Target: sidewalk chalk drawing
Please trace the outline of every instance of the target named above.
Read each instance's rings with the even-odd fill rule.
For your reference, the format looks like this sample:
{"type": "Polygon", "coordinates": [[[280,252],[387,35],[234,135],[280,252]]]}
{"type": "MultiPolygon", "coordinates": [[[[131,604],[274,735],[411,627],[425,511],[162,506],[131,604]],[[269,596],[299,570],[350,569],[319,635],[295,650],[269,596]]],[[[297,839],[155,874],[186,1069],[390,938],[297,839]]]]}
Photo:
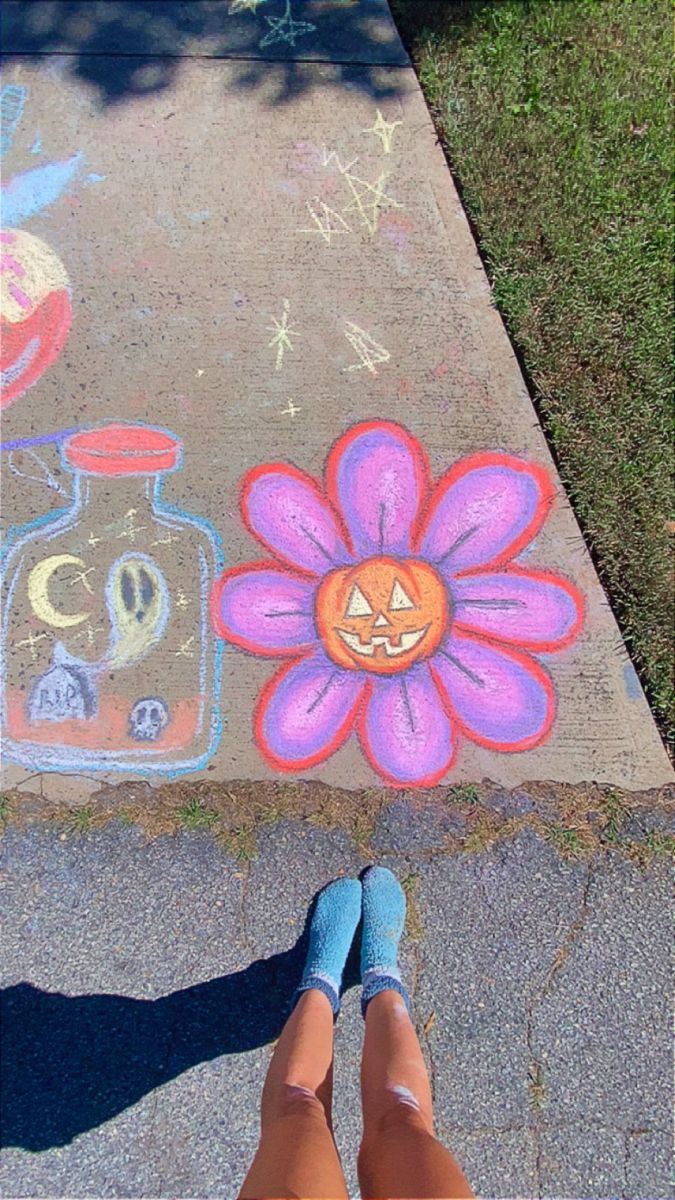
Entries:
{"type": "Polygon", "coordinates": [[[29,89],[22,85],[7,84],[0,88],[0,156],[4,156],[11,148],[15,133],[20,123],[29,89]]]}
{"type": "Polygon", "coordinates": [[[216,572],[222,568],[217,536],[209,524],[162,499],[165,476],[181,470],[183,445],[171,431],[138,423],[115,422],[94,428],[71,431],[59,441],[62,467],[73,477],[72,497],[67,507],[38,517],[11,537],[2,567],[3,609],[0,643],[0,678],[3,708],[3,748],[8,758],[37,770],[108,770],[175,775],[204,766],[218,744],[221,729],[218,704],[221,649],[209,622],[209,601],[216,572]]]}
{"type": "MultiPolygon", "coordinates": [[[[79,151],[64,159],[45,162],[17,174],[2,183],[0,202],[3,229],[0,233],[0,408],[6,408],[30,388],[59,357],[68,336],[72,320],[71,289],[66,269],[55,252],[42,240],[22,228],[29,219],[49,209],[75,184],[86,186],[103,181],[105,176],[93,173],[83,177],[84,155],[79,151]]],[[[9,150],[28,98],[28,89],[20,85],[6,85],[0,92],[0,112],[2,116],[2,154],[9,150]]],[[[30,153],[42,153],[41,141],[36,139],[30,149],[30,153]]]]}
{"type": "Polygon", "coordinates": [[[253,721],[255,742],[263,758],[277,770],[296,773],[326,761],[355,731],[375,773],[392,786],[432,786],[448,774],[464,738],[495,751],[518,752],[537,746],[552,733],[557,703],[552,678],[535,655],[563,650],[573,643],[582,625],[584,603],[577,588],[559,575],[517,561],[542,528],[553,501],[553,484],[544,468],[506,453],[480,453],[457,462],[433,486],[427,457],[418,441],[399,425],[383,420],[355,425],[336,442],[327,458],[324,487],[295,467],[275,462],[254,468],[243,478],[239,510],[249,531],[273,558],[225,570],[212,592],[212,615],[217,634],[250,654],[286,660],[261,691],[253,721]]]}
{"type": "Polygon", "coordinates": [[[58,357],[68,336],[72,318],[69,278],[58,256],[40,239],[21,229],[0,231],[0,407],[6,407],[32,386],[58,357]]]}

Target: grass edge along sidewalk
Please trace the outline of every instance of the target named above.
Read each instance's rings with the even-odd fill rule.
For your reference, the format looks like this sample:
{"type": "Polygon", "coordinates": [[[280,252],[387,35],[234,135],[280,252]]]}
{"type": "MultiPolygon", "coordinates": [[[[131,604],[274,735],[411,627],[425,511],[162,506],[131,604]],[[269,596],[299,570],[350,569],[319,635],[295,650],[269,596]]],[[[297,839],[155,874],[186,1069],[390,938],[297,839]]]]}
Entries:
{"type": "Polygon", "coordinates": [[[675,737],[675,697],[672,674],[673,581],[672,328],[672,118],[669,8],[665,0],[575,0],[545,4],[528,0],[393,0],[392,8],[413,61],[489,271],[494,297],[521,361],[564,482],[663,735],[675,737]]]}

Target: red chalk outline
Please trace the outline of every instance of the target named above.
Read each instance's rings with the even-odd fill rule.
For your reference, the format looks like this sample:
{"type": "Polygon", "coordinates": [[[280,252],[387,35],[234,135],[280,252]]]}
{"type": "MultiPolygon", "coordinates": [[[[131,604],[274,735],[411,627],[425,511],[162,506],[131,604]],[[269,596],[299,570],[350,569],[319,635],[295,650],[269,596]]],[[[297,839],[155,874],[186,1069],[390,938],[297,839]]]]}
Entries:
{"type": "Polygon", "coordinates": [[[7,407],[32,386],[59,356],[68,336],[72,321],[72,308],[68,289],[62,288],[51,291],[25,320],[13,323],[5,320],[1,322],[3,353],[0,365],[3,372],[8,370],[34,338],[38,338],[39,344],[33,356],[22,372],[3,389],[0,398],[0,409],[7,407]],[[22,347],[16,351],[16,344],[21,334],[22,347]]]}
{"type": "Polygon", "coordinates": [[[262,756],[270,766],[284,773],[289,773],[305,770],[327,760],[344,744],[352,730],[369,685],[365,679],[352,707],[343,721],[325,747],[304,759],[291,760],[278,757],[268,744],[263,732],[263,725],[268,706],[276,689],[295,666],[308,660],[311,656],[305,655],[281,667],[263,686],[256,703],[253,720],[254,740],[262,756]]]}
{"type": "MultiPolygon", "coordinates": [[[[549,737],[557,712],[557,699],[551,678],[548,673],[537,660],[527,653],[521,653],[503,646],[490,646],[497,652],[517,663],[531,674],[542,686],[546,694],[547,708],[545,720],[541,730],[515,743],[504,743],[495,741],[473,732],[460,717],[453,706],[452,700],[443,682],[434,666],[430,663],[430,669],[449,717],[456,722],[458,728],[465,738],[484,748],[505,753],[515,753],[531,749],[543,743],[549,737]]],[[[460,640],[473,641],[482,640],[462,634],[456,634],[460,640]]]]}
{"type": "MultiPolygon", "coordinates": [[[[277,560],[262,560],[257,562],[247,563],[227,569],[219,577],[214,584],[211,592],[210,603],[211,620],[217,635],[244,650],[262,657],[291,657],[298,659],[307,656],[319,642],[319,636],[315,637],[312,642],[302,643],[296,646],[273,649],[255,643],[234,632],[227,624],[223,618],[219,608],[223,592],[230,580],[237,577],[271,570],[290,579],[297,580],[297,573],[284,566],[277,560]]],[[[309,581],[300,579],[304,583],[309,581]]]]}
{"type": "Polygon", "coordinates": [[[244,475],[240,487],[239,508],[243,523],[253,538],[267,549],[278,561],[291,567],[298,573],[315,579],[321,578],[333,568],[329,567],[322,573],[310,568],[301,566],[288,556],[284,554],[255,528],[249,510],[249,500],[251,492],[258,480],[267,475],[281,475],[307,486],[334,521],[337,533],[342,539],[348,554],[352,553],[351,541],[348,536],[341,518],[325,495],[318,481],[311,475],[289,464],[278,462],[272,462],[252,468],[244,475]]]}
{"type": "Polygon", "coordinates": [[[505,467],[530,476],[536,483],[540,494],[534,514],[527,526],[500,554],[476,567],[466,568],[456,573],[458,578],[475,571],[482,572],[505,565],[532,541],[541,528],[552,506],[555,496],[555,488],[545,467],[532,463],[506,453],[483,452],[465,457],[451,467],[437,482],[425,511],[420,514],[418,521],[411,533],[411,544],[413,553],[420,551],[421,544],[438,507],[453,485],[471,471],[488,467],[505,467]]]}
{"type": "MultiPolygon", "coordinates": [[[[368,739],[366,728],[367,708],[370,701],[372,690],[371,684],[364,705],[357,722],[357,733],[362,750],[367,760],[378,775],[382,778],[391,786],[397,789],[414,788],[429,788],[437,785],[447,773],[455,761],[459,750],[458,726],[453,726],[454,717],[446,708],[443,694],[439,694],[439,702],[449,720],[451,733],[450,756],[444,765],[436,772],[416,780],[402,781],[385,770],[377,760],[368,739]]],[[[430,675],[438,693],[438,682],[435,677],[431,664],[429,664],[430,675]]]]}
{"type": "MultiPolygon", "coordinates": [[[[340,436],[330,449],[324,469],[325,489],[328,500],[334,510],[341,515],[342,524],[345,528],[347,524],[340,502],[337,477],[340,463],[344,454],[354,441],[365,434],[375,431],[387,433],[403,442],[410,453],[413,461],[418,491],[417,511],[410,525],[411,538],[422,511],[427,502],[432,484],[431,468],[426,452],[420,442],[402,425],[392,421],[372,420],[357,424],[340,436]]],[[[350,535],[349,548],[353,549],[350,535]]]]}
{"type": "MultiPolygon", "coordinates": [[[[515,646],[538,653],[556,652],[569,647],[576,640],[585,620],[585,600],[578,588],[568,580],[556,572],[525,568],[512,562],[504,567],[500,573],[517,577],[525,577],[535,582],[542,582],[560,587],[572,600],[575,608],[575,620],[566,634],[559,638],[546,641],[536,641],[528,638],[503,635],[479,629],[464,620],[453,621],[451,631],[497,647],[504,646],[515,646]]],[[[494,574],[494,570],[472,569],[457,574],[456,578],[479,578],[484,575],[488,577],[494,574]]]]}

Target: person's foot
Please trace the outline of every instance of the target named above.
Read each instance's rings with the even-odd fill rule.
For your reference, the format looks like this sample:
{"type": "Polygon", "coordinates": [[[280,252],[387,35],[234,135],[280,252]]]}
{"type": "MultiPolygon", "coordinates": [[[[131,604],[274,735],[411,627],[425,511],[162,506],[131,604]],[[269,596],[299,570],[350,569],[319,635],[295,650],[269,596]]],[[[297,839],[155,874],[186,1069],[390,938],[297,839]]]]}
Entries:
{"type": "Polygon", "coordinates": [[[402,983],[398,963],[398,950],[405,923],[406,901],[402,887],[392,872],[385,868],[375,866],[367,869],[362,880],[362,901],[363,925],[361,949],[362,1009],[364,1016],[368,1004],[374,996],[385,990],[395,990],[401,995],[410,1009],[409,995],[402,983]]]}
{"type": "Polygon", "coordinates": [[[356,929],[361,918],[362,902],[362,885],[358,879],[342,878],[332,882],[319,894],[311,921],[308,952],[298,993],[314,988],[323,992],[328,998],[335,1014],[339,1011],[342,975],[356,929]]]}

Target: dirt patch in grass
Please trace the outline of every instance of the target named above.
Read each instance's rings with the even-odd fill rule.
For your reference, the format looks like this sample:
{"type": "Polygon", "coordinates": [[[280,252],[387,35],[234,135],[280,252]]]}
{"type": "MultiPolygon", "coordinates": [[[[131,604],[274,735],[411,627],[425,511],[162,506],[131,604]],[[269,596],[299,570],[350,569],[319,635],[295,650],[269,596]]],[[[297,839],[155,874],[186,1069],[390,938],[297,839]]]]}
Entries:
{"type": "Polygon", "coordinates": [[[490,274],[494,295],[525,370],[564,481],[654,711],[666,736],[673,734],[675,702],[672,667],[673,590],[672,319],[672,196],[671,14],[666,0],[467,0],[463,3],[393,0],[394,11],[410,51],[490,274]]]}

